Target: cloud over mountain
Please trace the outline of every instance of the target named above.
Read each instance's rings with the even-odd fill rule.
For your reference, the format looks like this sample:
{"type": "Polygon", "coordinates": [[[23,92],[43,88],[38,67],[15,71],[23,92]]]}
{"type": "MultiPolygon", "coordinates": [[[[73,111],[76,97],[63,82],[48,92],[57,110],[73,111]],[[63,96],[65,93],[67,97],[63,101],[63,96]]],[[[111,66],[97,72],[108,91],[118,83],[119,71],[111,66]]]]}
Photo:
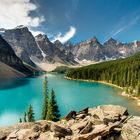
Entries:
{"type": "Polygon", "coordinates": [[[68,32],[66,32],[63,36],[61,32],[55,37],[54,38],[52,41],[53,42],[57,40],[58,40],[62,43],[64,43],[71,39],[75,34],[76,32],[76,28],[72,26],[71,26],[68,32]]]}
{"type": "Polygon", "coordinates": [[[43,15],[39,16],[41,15],[37,16],[39,15],[34,16],[30,13],[33,12],[34,12],[38,9],[37,5],[33,4],[30,0],[0,0],[0,17],[1,21],[0,23],[0,27],[5,28],[12,28],[17,26],[18,25],[24,25],[30,27],[38,27],[40,24],[41,23],[45,20],[43,15]]]}

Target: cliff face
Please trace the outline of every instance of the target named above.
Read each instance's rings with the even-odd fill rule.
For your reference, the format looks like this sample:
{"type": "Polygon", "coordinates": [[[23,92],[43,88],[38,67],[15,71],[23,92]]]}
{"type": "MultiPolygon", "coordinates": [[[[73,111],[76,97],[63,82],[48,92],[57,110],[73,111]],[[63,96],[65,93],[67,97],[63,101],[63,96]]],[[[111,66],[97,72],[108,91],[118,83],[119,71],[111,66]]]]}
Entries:
{"type": "Polygon", "coordinates": [[[32,73],[31,72],[31,71],[23,65],[22,61],[18,58],[13,50],[9,44],[0,36],[0,61],[17,70],[26,74],[32,73]]]}
{"type": "Polygon", "coordinates": [[[95,108],[90,109],[86,108],[79,112],[72,111],[65,117],[60,121],[59,122],[43,121],[44,120],[31,123],[20,123],[13,126],[2,128],[0,128],[0,139],[3,140],[9,140],[13,139],[24,140],[135,140],[133,139],[138,140],[140,139],[140,134],[139,136],[140,130],[140,117],[129,116],[126,108],[120,106],[108,105],[102,105],[104,106],[99,106],[95,108]]]}
{"type": "Polygon", "coordinates": [[[53,63],[57,62],[65,64],[77,64],[77,63],[74,59],[74,57],[72,53],[71,52],[67,52],[62,44],[58,41],[57,41],[54,43],[51,42],[46,35],[41,35],[41,34],[35,37],[33,36],[27,27],[24,27],[20,26],[22,27],[17,27],[17,28],[5,30],[5,31],[3,34],[4,39],[10,44],[18,57],[23,61],[33,66],[38,63],[53,63]]]}
{"type": "Polygon", "coordinates": [[[37,36],[36,37],[36,41],[38,44],[38,45],[44,54],[44,58],[45,58],[44,60],[52,63],[59,62],[65,64],[77,64],[77,63],[74,59],[74,57],[72,53],[71,52],[67,52],[64,47],[62,43],[57,40],[57,41],[53,43],[51,42],[50,41],[46,35],[41,35],[41,34],[37,36]]]}
{"type": "Polygon", "coordinates": [[[76,45],[73,49],[72,53],[74,54],[75,58],[81,61],[82,60],[87,60],[96,61],[100,61],[101,59],[104,60],[105,58],[103,52],[103,47],[96,38],[92,38],[92,39],[85,41],[76,45]]]}
{"type": "Polygon", "coordinates": [[[37,45],[35,39],[31,33],[28,29],[27,27],[22,27],[20,28],[16,27],[18,28],[7,30],[5,31],[4,35],[3,35],[5,39],[12,47],[19,58],[25,62],[29,64],[34,65],[32,61],[33,58],[39,61],[40,61],[44,58],[43,57],[40,50],[37,45]]]}
{"type": "Polygon", "coordinates": [[[94,38],[87,40],[84,41],[75,45],[74,45],[70,43],[66,43],[65,46],[67,50],[73,53],[76,60],[82,60],[99,61],[110,60],[115,59],[127,57],[131,55],[135,54],[135,53],[140,51],[140,43],[139,41],[129,42],[131,43],[126,43],[120,42],[112,38],[111,38],[108,40],[103,44],[101,44],[94,36],[94,38]]]}

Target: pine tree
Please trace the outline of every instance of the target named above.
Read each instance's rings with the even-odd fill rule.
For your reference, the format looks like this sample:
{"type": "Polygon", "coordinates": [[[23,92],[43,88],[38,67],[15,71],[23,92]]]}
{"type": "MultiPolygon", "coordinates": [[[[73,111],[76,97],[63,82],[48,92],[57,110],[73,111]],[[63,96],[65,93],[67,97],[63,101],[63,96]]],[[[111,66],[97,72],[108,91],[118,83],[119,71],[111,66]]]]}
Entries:
{"type": "Polygon", "coordinates": [[[31,105],[30,105],[27,113],[28,121],[29,122],[34,122],[35,121],[33,109],[31,105]]]}
{"type": "Polygon", "coordinates": [[[24,122],[27,122],[26,116],[27,118],[26,111],[24,114],[24,122]]]}
{"type": "Polygon", "coordinates": [[[48,105],[48,109],[46,119],[49,120],[54,121],[58,121],[60,117],[60,115],[56,100],[55,99],[55,94],[53,88],[51,91],[50,99],[48,105]]]}
{"type": "Polygon", "coordinates": [[[22,123],[22,119],[20,118],[19,122],[22,123]]]}
{"type": "Polygon", "coordinates": [[[47,111],[48,103],[48,84],[47,77],[45,77],[45,79],[43,83],[43,100],[42,113],[42,120],[45,120],[46,118],[47,111]]]}
{"type": "Polygon", "coordinates": [[[137,95],[136,93],[137,96],[140,95],[140,81],[138,81],[137,90],[137,95]]]}

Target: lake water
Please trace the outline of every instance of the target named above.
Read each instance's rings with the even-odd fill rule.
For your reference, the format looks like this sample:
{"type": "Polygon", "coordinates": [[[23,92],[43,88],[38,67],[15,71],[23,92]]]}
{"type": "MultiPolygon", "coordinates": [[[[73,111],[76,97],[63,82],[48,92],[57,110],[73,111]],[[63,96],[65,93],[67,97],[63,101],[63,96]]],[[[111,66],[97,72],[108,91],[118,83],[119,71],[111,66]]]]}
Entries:
{"type": "MultiPolygon", "coordinates": [[[[54,74],[48,74],[47,73],[49,90],[52,88],[54,88],[58,105],[62,116],[66,115],[66,114],[72,110],[74,110],[78,111],[86,107],[94,107],[98,105],[107,104],[115,104],[122,105],[128,108],[130,113],[134,115],[140,115],[140,108],[136,105],[136,101],[132,99],[126,98],[128,97],[123,97],[119,95],[121,91],[118,89],[113,87],[98,83],[94,83],[77,81],[71,81],[64,78],[64,75],[54,74]]],[[[29,78],[24,78],[16,80],[0,81],[0,126],[8,125],[13,124],[17,122],[19,122],[19,118],[23,116],[29,105],[32,104],[33,108],[34,108],[35,116],[36,119],[40,119],[42,106],[42,85],[44,78],[45,75],[29,78]]]]}

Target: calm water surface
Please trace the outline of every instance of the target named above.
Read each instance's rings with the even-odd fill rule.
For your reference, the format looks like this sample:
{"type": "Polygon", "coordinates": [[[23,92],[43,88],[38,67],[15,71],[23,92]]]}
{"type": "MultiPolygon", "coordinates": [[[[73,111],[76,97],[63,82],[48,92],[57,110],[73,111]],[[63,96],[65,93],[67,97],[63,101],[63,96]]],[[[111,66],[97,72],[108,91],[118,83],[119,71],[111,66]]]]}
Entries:
{"type": "MultiPolygon", "coordinates": [[[[121,91],[118,89],[113,87],[98,83],[83,82],[77,81],[71,81],[64,79],[64,75],[52,74],[47,74],[48,78],[48,83],[49,89],[54,88],[56,95],[57,102],[62,116],[66,115],[69,111],[74,110],[79,110],[86,107],[92,107],[103,104],[117,104],[122,105],[128,108],[130,113],[134,115],[140,115],[140,108],[136,105],[136,101],[132,99],[126,98],[128,97],[123,97],[119,95],[121,91]]],[[[42,76],[29,78],[25,78],[16,80],[0,81],[0,126],[13,124],[19,121],[19,118],[23,116],[29,105],[32,104],[34,109],[36,119],[40,119],[41,110],[42,102],[42,84],[45,75],[42,76]]]]}

